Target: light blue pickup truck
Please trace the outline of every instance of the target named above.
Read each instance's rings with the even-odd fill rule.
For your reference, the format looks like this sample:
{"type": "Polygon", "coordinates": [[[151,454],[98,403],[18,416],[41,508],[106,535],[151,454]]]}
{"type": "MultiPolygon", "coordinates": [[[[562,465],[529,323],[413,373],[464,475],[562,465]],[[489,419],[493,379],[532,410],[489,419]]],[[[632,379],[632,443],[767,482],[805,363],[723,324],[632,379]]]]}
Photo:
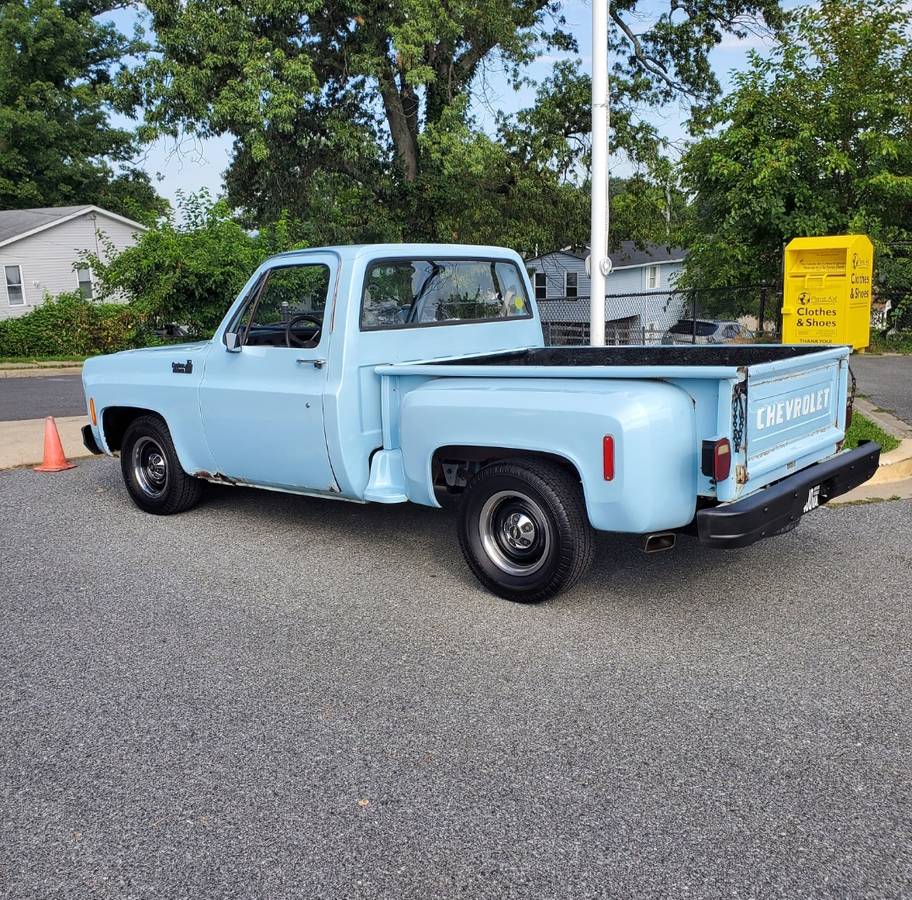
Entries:
{"type": "Polygon", "coordinates": [[[469,567],[487,588],[508,600],[544,600],[577,581],[592,561],[597,531],[643,534],[644,550],[670,548],[678,532],[691,532],[708,545],[733,549],[792,529],[804,513],[866,481],[878,467],[880,448],[872,443],[840,453],[850,409],[848,347],[755,345],[719,346],[547,347],[522,258],[509,250],[483,246],[403,244],[328,248],[290,252],[268,260],[250,278],[211,340],[120,353],[88,360],[82,375],[91,424],[84,429],[85,445],[95,452],[119,455],[128,492],[141,509],[158,514],[180,513],[199,501],[202,480],[360,502],[459,505],[459,542],[469,567]]]}

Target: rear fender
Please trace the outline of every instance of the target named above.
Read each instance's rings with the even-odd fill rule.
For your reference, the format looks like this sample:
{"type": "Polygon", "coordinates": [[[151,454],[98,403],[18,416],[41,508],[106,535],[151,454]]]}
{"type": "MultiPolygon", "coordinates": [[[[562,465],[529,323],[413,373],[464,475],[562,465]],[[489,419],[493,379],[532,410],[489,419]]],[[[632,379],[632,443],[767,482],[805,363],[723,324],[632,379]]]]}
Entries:
{"type": "Polygon", "coordinates": [[[639,533],[687,525],[694,517],[696,497],[697,445],[693,400],[684,390],[659,381],[540,379],[435,379],[406,393],[401,403],[400,438],[406,492],[410,500],[426,505],[439,506],[434,490],[433,461],[436,450],[446,446],[486,447],[559,458],[574,468],[580,479],[591,524],[597,529],[639,533]],[[615,439],[615,477],[609,481],[604,479],[603,440],[607,434],[615,439]]]}

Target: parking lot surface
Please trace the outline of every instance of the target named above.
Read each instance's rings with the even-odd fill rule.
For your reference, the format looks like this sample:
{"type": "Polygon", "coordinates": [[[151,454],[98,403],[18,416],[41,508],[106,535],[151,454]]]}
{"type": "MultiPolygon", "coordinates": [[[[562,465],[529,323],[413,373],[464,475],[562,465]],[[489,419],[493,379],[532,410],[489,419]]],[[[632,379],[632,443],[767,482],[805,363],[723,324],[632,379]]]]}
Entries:
{"type": "Polygon", "coordinates": [[[743,551],[714,553],[688,541],[671,553],[643,556],[632,538],[611,539],[590,576],[573,591],[543,606],[523,607],[496,600],[477,587],[458,554],[452,514],[412,507],[370,507],[215,487],[199,509],[172,519],[144,515],[130,504],[111,460],[92,460],[54,477],[22,470],[0,473],[2,628],[0,632],[0,894],[9,897],[901,897],[912,884],[911,502],[893,502],[820,510],[790,534],[743,551]]]}

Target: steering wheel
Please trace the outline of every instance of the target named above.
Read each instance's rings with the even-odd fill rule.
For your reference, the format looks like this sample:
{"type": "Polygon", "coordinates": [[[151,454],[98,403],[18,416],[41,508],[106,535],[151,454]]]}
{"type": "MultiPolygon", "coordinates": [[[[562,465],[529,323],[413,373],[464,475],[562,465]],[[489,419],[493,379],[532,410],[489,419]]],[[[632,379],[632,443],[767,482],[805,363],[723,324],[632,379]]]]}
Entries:
{"type": "Polygon", "coordinates": [[[309,314],[297,314],[286,323],[285,330],[286,347],[305,347],[312,343],[316,344],[322,329],[322,322],[314,316],[309,314]],[[302,340],[293,333],[294,328],[298,323],[308,321],[316,326],[316,332],[306,340],[302,340]]]}

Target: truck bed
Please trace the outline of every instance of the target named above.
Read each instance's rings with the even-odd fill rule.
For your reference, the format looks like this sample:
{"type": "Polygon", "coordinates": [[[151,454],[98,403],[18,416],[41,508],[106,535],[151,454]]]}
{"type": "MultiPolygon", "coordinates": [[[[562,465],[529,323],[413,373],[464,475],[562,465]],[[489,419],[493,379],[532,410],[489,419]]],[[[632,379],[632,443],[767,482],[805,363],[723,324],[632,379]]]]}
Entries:
{"type": "Polygon", "coordinates": [[[440,364],[449,365],[532,366],[714,366],[729,367],[748,366],[794,358],[832,348],[809,345],[793,346],[744,344],[740,345],[677,345],[598,347],[577,346],[536,348],[517,351],[447,360],[440,364]]]}
{"type": "MultiPolygon", "coordinates": [[[[745,344],[733,345],[589,347],[546,347],[382,365],[374,370],[384,378],[386,391],[399,390],[392,383],[399,377],[418,376],[422,381],[437,379],[487,379],[493,387],[513,379],[564,382],[571,379],[661,381],[678,386],[692,397],[698,439],[715,441],[725,436],[731,441],[735,475],[716,486],[703,475],[698,493],[727,502],[835,454],[844,438],[849,347],[839,346],[745,344]]],[[[390,393],[387,409],[396,403],[390,393]]]]}

